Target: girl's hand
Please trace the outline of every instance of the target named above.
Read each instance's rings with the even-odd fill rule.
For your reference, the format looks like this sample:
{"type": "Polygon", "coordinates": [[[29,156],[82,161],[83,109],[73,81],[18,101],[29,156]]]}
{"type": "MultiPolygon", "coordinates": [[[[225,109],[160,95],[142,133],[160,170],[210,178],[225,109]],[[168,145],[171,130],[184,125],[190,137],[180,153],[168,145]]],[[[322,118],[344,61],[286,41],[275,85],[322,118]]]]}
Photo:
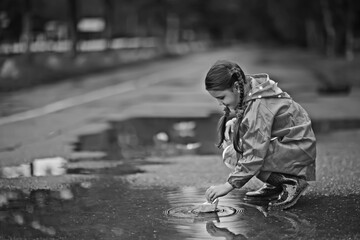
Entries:
{"type": "Polygon", "coordinates": [[[231,191],[234,189],[227,181],[225,184],[213,186],[209,187],[206,192],[205,195],[208,202],[212,202],[217,198],[226,195],[231,191]]]}
{"type": "Polygon", "coordinates": [[[234,130],[234,126],[236,121],[236,118],[234,118],[226,122],[224,135],[225,139],[225,141],[229,141],[231,140],[231,136],[234,130]]]}

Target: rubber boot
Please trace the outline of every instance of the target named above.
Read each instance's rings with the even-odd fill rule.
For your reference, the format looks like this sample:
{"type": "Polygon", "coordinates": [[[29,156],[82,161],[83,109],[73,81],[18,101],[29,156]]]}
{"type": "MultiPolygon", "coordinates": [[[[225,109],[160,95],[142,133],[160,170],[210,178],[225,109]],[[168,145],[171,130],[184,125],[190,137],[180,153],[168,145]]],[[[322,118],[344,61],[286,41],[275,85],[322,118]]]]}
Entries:
{"type": "Polygon", "coordinates": [[[277,199],[279,195],[282,191],[282,187],[280,186],[274,186],[268,183],[265,183],[261,188],[255,191],[251,191],[246,193],[245,195],[247,200],[266,200],[268,201],[277,199]]]}
{"type": "Polygon", "coordinates": [[[305,180],[299,177],[294,176],[285,174],[275,173],[271,173],[267,181],[269,183],[275,186],[282,186],[282,191],[277,200],[274,201],[269,204],[270,209],[281,209],[279,210],[287,209],[291,207],[296,204],[296,203],[300,197],[305,191],[309,185],[305,180]]]}

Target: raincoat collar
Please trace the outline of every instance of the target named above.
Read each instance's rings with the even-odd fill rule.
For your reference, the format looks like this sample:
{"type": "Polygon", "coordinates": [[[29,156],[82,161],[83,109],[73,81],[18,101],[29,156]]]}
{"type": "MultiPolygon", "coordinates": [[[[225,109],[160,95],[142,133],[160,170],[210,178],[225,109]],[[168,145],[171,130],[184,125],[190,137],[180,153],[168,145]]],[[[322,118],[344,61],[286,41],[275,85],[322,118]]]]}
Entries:
{"type": "Polygon", "coordinates": [[[248,79],[250,79],[252,87],[245,97],[244,102],[246,102],[257,99],[264,98],[289,98],[289,95],[282,91],[277,85],[277,83],[270,79],[268,74],[264,73],[259,73],[261,74],[246,75],[248,79]]]}

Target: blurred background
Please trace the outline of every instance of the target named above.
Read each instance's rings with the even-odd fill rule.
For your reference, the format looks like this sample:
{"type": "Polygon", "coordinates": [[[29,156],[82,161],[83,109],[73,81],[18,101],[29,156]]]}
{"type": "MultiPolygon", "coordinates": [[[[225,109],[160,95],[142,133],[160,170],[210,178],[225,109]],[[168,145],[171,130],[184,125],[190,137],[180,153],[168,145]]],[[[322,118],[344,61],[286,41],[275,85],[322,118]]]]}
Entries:
{"type": "Polygon", "coordinates": [[[228,45],[241,42],[249,42],[264,45],[302,48],[310,51],[321,57],[322,62],[316,65],[329,75],[336,75],[343,71],[354,73],[359,73],[356,55],[360,48],[360,2],[353,0],[294,0],[290,1],[284,0],[273,1],[267,0],[192,0],[185,1],[169,0],[0,0],[0,92],[6,92],[35,86],[42,83],[54,82],[72,76],[115,67],[126,63],[170,55],[184,54],[196,50],[228,45]]]}

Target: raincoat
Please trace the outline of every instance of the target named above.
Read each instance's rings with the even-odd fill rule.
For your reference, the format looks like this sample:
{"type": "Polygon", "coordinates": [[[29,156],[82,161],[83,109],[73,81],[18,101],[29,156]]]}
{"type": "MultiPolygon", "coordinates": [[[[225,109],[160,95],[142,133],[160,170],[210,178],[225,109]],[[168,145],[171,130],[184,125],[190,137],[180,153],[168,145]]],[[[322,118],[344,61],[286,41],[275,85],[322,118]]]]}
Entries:
{"type": "Polygon", "coordinates": [[[251,80],[252,88],[248,94],[244,97],[244,104],[247,104],[240,127],[241,145],[243,152],[238,158],[234,171],[229,176],[228,181],[233,187],[238,188],[242,187],[252,177],[260,173],[268,173],[273,172],[284,173],[302,177],[309,181],[315,180],[316,139],[311,125],[311,121],[306,111],[285,92],[280,89],[274,81],[270,80],[268,74],[247,75],[251,80]]]}

